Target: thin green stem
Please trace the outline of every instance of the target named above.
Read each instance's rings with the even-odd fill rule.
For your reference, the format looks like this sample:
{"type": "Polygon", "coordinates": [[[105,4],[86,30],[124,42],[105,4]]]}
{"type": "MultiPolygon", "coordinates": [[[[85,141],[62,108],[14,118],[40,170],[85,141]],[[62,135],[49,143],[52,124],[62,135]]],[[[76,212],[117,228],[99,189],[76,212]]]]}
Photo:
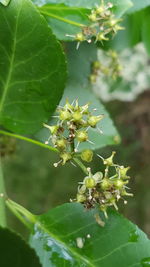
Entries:
{"type": "Polygon", "coordinates": [[[15,134],[2,130],[0,130],[0,134],[6,135],[9,136],[22,140],[32,143],[37,145],[48,149],[54,152],[58,153],[58,150],[57,149],[43,143],[27,137],[21,135],[15,134]]]}
{"type": "Polygon", "coordinates": [[[86,25],[73,21],[62,17],[57,15],[55,15],[49,12],[47,12],[43,10],[41,9],[43,8],[39,8],[41,14],[51,17],[64,22],[68,24],[70,24],[81,28],[86,26],[86,25]]]}
{"type": "Polygon", "coordinates": [[[5,202],[3,196],[4,194],[5,196],[5,188],[2,169],[1,156],[0,158],[0,226],[2,227],[6,227],[6,219],[5,206],[5,202]]]}
{"type": "Polygon", "coordinates": [[[84,165],[79,159],[74,157],[73,159],[75,163],[79,166],[86,175],[90,175],[89,174],[86,167],[84,165]]]}
{"type": "Polygon", "coordinates": [[[36,220],[36,216],[31,213],[23,207],[15,202],[9,199],[6,199],[5,202],[7,206],[16,217],[28,228],[32,228],[32,225],[35,224],[36,220]]]}

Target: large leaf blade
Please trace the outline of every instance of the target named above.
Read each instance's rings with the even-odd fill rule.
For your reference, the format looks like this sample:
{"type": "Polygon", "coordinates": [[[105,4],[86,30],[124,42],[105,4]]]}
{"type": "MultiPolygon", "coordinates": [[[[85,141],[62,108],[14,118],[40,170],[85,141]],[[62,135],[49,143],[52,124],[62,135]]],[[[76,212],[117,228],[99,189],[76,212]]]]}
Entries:
{"type": "Polygon", "coordinates": [[[149,6],[150,6],[150,0],[141,0],[143,1],[139,0],[132,0],[133,6],[134,7],[131,7],[128,11],[128,13],[131,13],[136,12],[149,6]]]}
{"type": "Polygon", "coordinates": [[[95,220],[94,215],[98,212],[97,210],[85,211],[82,205],[78,204],[65,204],[60,206],[41,216],[37,216],[34,232],[31,237],[31,245],[37,252],[44,267],[51,266],[62,266],[63,264],[66,266],[88,266],[97,267],[101,266],[106,267],[112,267],[121,266],[125,267],[134,266],[148,266],[150,259],[150,242],[142,231],[136,226],[124,218],[113,210],[109,210],[109,218],[106,222],[105,226],[101,227],[95,220]],[[78,237],[82,241],[79,248],[78,237]]]}
{"type": "Polygon", "coordinates": [[[0,6],[0,33],[1,37],[0,50],[1,61],[0,62],[0,123],[5,127],[10,130],[21,133],[33,133],[42,127],[42,123],[52,114],[62,95],[66,76],[66,70],[64,56],[59,44],[56,40],[44,19],[39,13],[32,3],[28,0],[11,0],[11,1],[8,7],[0,6]]]}
{"type": "Polygon", "coordinates": [[[41,267],[41,265],[37,256],[34,250],[30,248],[20,236],[14,233],[7,229],[1,228],[0,229],[0,241],[1,239],[0,246],[0,263],[2,267],[9,267],[7,266],[16,267],[31,267],[35,266],[37,267],[41,267]]]}

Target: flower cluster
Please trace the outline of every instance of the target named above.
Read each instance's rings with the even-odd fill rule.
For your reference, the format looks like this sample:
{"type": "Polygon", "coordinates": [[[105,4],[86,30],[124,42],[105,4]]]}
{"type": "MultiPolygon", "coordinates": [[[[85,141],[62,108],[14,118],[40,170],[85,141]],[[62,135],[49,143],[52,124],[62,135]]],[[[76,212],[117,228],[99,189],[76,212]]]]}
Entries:
{"type": "Polygon", "coordinates": [[[97,78],[100,74],[104,74],[102,75],[112,78],[114,80],[116,80],[121,74],[122,67],[120,63],[118,55],[115,51],[111,50],[110,50],[106,52],[105,53],[106,60],[104,65],[102,62],[98,61],[93,62],[92,65],[91,72],[93,73],[90,75],[90,79],[91,83],[95,83],[97,79],[97,78]]]}
{"type": "Polygon", "coordinates": [[[100,210],[104,212],[106,219],[107,217],[107,208],[111,206],[114,206],[116,210],[118,210],[117,203],[120,199],[123,199],[125,205],[127,202],[124,198],[124,197],[129,196],[133,196],[132,194],[127,192],[128,187],[127,186],[130,177],[127,174],[128,169],[129,171],[129,167],[120,166],[116,164],[114,164],[113,159],[115,152],[112,152],[112,154],[109,158],[105,159],[100,156],[99,157],[103,160],[103,164],[107,167],[105,167],[104,175],[102,172],[98,172],[93,175],[90,168],[87,169],[89,175],[85,177],[82,183],[79,183],[78,192],[75,201],[81,203],[88,209],[93,208],[98,205],[100,209],[100,210]],[[114,171],[114,174],[112,176],[110,175],[111,171],[114,171]]]}
{"type": "MultiPolygon", "coordinates": [[[[68,161],[72,159],[75,153],[78,152],[78,148],[79,144],[87,141],[90,142],[88,135],[88,131],[90,127],[96,128],[99,121],[103,120],[103,115],[99,115],[97,116],[93,115],[89,108],[89,103],[83,106],[79,106],[78,100],[74,101],[71,105],[67,99],[65,106],[57,108],[58,117],[56,116],[58,120],[56,125],[49,126],[51,125],[44,124],[44,126],[50,130],[50,136],[46,144],[48,144],[50,139],[54,147],[59,151],[60,161],[54,164],[56,168],[60,162],[63,165],[68,161]]],[[[92,161],[93,152],[87,149],[83,151],[80,155],[81,159],[88,162],[92,161]]]]}
{"type": "Polygon", "coordinates": [[[113,5],[111,2],[105,4],[103,0],[102,0],[100,5],[95,8],[91,10],[91,12],[88,16],[90,22],[89,26],[86,26],[82,27],[82,31],[78,33],[74,36],[69,36],[74,38],[77,42],[78,40],[78,45],[79,47],[79,43],[83,41],[87,41],[88,43],[92,43],[92,38],[95,37],[95,42],[100,41],[105,41],[109,40],[109,34],[115,34],[120,30],[125,29],[119,25],[121,19],[115,18],[115,16],[112,11],[113,5]]]}

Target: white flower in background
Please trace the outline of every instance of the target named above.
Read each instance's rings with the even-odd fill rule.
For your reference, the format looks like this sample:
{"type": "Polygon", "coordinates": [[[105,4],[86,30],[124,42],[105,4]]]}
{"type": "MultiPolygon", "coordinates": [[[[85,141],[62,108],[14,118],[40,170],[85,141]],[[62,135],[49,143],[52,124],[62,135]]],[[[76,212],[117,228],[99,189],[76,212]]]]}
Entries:
{"type": "MultiPolygon", "coordinates": [[[[122,64],[121,76],[115,81],[101,73],[97,78],[96,83],[93,84],[93,89],[96,94],[104,101],[114,100],[116,99],[126,101],[132,101],[141,93],[146,90],[150,87],[150,68],[149,59],[146,50],[142,44],[138,44],[137,46],[132,49],[126,49],[119,54],[120,63],[122,64]]],[[[104,50],[98,50],[98,61],[106,63],[108,59],[105,54],[104,50]]]]}

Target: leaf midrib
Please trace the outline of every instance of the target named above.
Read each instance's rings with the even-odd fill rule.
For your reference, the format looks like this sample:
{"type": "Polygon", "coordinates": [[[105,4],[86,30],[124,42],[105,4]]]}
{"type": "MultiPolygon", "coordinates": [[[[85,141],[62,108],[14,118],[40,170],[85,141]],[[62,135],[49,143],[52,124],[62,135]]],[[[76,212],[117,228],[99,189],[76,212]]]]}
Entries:
{"type": "Polygon", "coordinates": [[[43,225],[41,224],[43,223],[39,222],[38,223],[37,227],[41,229],[44,233],[45,232],[49,235],[54,239],[57,241],[64,247],[73,255],[77,258],[78,258],[82,261],[83,261],[87,264],[89,264],[87,265],[93,267],[97,266],[95,265],[86,258],[82,256],[77,252],[75,251],[65,243],[57,236],[52,233],[43,225]]]}
{"type": "Polygon", "coordinates": [[[3,92],[0,104],[0,115],[3,109],[4,103],[7,96],[8,91],[9,87],[9,84],[11,80],[13,69],[14,61],[15,57],[16,45],[17,41],[16,43],[16,38],[18,27],[18,23],[19,17],[22,7],[22,1],[19,9],[18,12],[16,19],[16,22],[14,34],[14,37],[12,45],[12,55],[10,57],[10,63],[9,65],[7,78],[3,89],[3,92]]]}

